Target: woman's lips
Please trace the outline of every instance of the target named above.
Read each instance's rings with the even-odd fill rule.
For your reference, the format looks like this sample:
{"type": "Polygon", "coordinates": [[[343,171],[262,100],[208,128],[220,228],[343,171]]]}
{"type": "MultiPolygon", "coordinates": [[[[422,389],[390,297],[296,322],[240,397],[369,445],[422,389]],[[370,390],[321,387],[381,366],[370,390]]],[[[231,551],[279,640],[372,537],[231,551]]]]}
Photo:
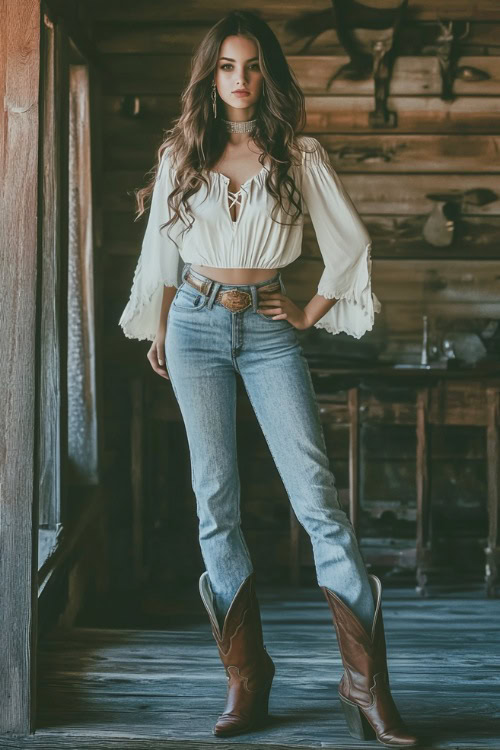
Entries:
{"type": "Polygon", "coordinates": [[[232,93],[235,93],[233,94],[239,97],[249,96],[251,92],[237,91],[232,93]]]}

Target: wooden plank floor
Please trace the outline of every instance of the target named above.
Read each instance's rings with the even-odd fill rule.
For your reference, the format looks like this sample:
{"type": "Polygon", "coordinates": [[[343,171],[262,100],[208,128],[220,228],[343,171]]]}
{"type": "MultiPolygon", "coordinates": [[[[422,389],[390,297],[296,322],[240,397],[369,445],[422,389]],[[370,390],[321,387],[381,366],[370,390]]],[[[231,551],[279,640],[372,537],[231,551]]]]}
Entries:
{"type": "MultiPolygon", "coordinates": [[[[363,742],[350,739],[341,712],[336,691],[342,668],[329,611],[319,588],[258,588],[266,645],[277,666],[270,701],[271,722],[265,729],[228,739],[215,738],[211,729],[224,704],[226,679],[206,617],[198,610],[189,621],[159,629],[76,628],[69,631],[55,631],[40,645],[37,731],[28,744],[44,747],[162,748],[167,747],[201,748],[216,744],[237,748],[290,747],[360,748],[381,747],[378,742],[363,742]]],[[[421,600],[411,588],[385,588],[382,594],[392,691],[404,719],[423,738],[422,748],[500,748],[500,630],[500,599],[485,599],[479,586],[458,592],[446,591],[421,600]]],[[[3,739],[0,746],[11,746],[3,739]]]]}

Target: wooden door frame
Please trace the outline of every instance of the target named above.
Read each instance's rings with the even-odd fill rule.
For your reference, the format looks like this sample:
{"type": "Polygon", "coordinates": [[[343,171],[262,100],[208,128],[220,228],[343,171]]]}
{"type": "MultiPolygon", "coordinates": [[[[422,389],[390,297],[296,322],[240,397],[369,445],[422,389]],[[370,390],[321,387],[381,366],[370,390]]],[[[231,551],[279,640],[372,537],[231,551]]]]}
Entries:
{"type": "Polygon", "coordinates": [[[0,296],[2,300],[0,376],[2,392],[0,403],[0,732],[21,735],[29,733],[34,726],[36,669],[38,512],[37,463],[38,404],[37,367],[39,355],[39,310],[37,305],[39,277],[39,120],[40,34],[41,13],[39,0],[19,0],[15,3],[3,3],[3,21],[0,25],[0,77],[4,100],[3,131],[0,135],[0,178],[5,201],[3,207],[0,270],[0,296]]]}

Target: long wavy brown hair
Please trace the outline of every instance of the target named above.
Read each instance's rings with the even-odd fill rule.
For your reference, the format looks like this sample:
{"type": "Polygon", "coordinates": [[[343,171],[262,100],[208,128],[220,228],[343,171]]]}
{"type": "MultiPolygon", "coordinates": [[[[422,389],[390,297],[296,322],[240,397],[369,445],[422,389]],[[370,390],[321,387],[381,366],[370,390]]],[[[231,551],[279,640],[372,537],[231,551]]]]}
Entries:
{"type": "Polygon", "coordinates": [[[288,207],[295,207],[292,223],[300,217],[302,211],[299,191],[292,176],[288,174],[289,166],[298,163],[295,135],[303,129],[306,120],[304,96],[286,60],[278,40],[269,26],[254,13],[245,11],[231,11],[208,31],[193,55],[190,79],[181,95],[182,112],[171,129],[164,131],[165,139],[157,150],[158,162],[152,170],[153,177],[147,186],[134,192],[137,203],[136,221],[144,212],[146,199],[152,194],[164,151],[168,148],[170,162],[175,158],[175,172],[174,189],[167,198],[170,218],[161,228],[168,227],[180,219],[190,229],[194,221],[188,201],[208,180],[202,171],[211,169],[220,160],[229,139],[229,133],[221,126],[220,117],[215,118],[212,109],[211,90],[221,44],[228,35],[242,35],[255,41],[264,85],[254,116],[258,120],[251,137],[262,151],[259,160],[262,165],[267,159],[271,164],[265,183],[268,193],[275,198],[275,209],[279,206],[289,215],[288,207]],[[188,224],[182,215],[181,204],[192,220],[188,224]]]}

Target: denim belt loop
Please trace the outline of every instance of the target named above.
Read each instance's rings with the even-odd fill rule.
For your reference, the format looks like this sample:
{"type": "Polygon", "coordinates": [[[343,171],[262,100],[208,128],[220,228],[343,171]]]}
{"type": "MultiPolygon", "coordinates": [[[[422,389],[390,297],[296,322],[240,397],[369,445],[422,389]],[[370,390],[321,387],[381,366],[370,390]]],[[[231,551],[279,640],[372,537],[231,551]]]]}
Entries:
{"type": "Polygon", "coordinates": [[[221,283],[214,280],[211,288],[209,294],[209,298],[206,306],[209,310],[210,309],[212,308],[215,300],[215,296],[216,296],[221,286],[221,283]]]}
{"type": "Polygon", "coordinates": [[[258,293],[257,288],[255,285],[251,285],[250,290],[252,298],[252,308],[253,312],[256,312],[258,305],[258,293]]]}

